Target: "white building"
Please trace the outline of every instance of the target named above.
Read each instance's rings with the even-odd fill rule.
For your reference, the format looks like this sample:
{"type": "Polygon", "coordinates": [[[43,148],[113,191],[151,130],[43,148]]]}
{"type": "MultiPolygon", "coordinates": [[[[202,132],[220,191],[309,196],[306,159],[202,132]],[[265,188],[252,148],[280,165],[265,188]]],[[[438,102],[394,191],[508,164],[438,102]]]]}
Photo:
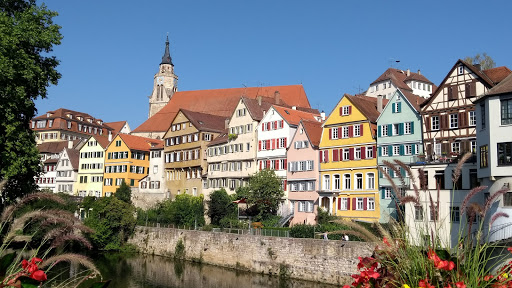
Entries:
{"type": "Polygon", "coordinates": [[[56,188],[55,192],[60,193],[60,192],[69,194],[74,196],[74,186],[77,179],[78,170],[79,162],[79,150],[75,149],[64,148],[59,157],[56,167],[56,188]]]}
{"type": "Polygon", "coordinates": [[[380,95],[385,99],[390,99],[394,92],[398,89],[409,92],[427,99],[436,88],[434,84],[422,74],[420,70],[416,73],[412,72],[408,69],[405,71],[393,68],[389,68],[384,73],[371,83],[365,94],[367,96],[376,97],[380,95]]]}
{"type": "Polygon", "coordinates": [[[162,142],[161,144],[153,145],[150,149],[149,172],[150,173],[139,181],[138,189],[132,189],[132,200],[135,206],[143,209],[147,209],[153,207],[158,202],[168,199],[170,196],[170,192],[166,190],[164,168],[164,158],[163,154],[164,147],[162,142]]]}
{"type": "Polygon", "coordinates": [[[66,148],[72,149],[77,147],[80,143],[79,139],[72,141],[64,141],[44,142],[38,145],[37,147],[39,151],[40,155],[42,169],[42,173],[36,178],[36,182],[39,190],[43,190],[51,192],[56,192],[57,163],[58,163],[61,152],[66,148]]]}

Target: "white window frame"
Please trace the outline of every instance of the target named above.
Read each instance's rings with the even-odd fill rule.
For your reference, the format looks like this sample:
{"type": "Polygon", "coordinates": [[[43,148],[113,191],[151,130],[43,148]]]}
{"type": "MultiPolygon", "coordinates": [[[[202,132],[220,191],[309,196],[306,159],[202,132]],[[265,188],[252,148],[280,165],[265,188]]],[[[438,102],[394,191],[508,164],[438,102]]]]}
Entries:
{"type": "Polygon", "coordinates": [[[458,115],[460,114],[454,113],[453,114],[449,114],[450,125],[450,129],[453,129],[458,128],[458,124],[459,122],[458,115]]]}
{"type": "Polygon", "coordinates": [[[384,190],[385,188],[384,195],[384,199],[392,199],[392,191],[391,187],[385,187],[384,190]]]}
{"type": "Polygon", "coordinates": [[[404,134],[411,134],[411,132],[412,122],[405,122],[404,125],[404,134]]]}
{"type": "Polygon", "coordinates": [[[371,211],[375,210],[375,199],[374,197],[371,197],[367,198],[367,210],[371,210],[371,211]]]}
{"type": "Polygon", "coordinates": [[[342,129],[342,138],[349,138],[349,126],[343,126],[342,129]]]}
{"type": "Polygon", "coordinates": [[[404,147],[404,155],[412,155],[412,144],[405,144],[404,147]]]}
{"type": "Polygon", "coordinates": [[[396,156],[400,155],[400,146],[398,145],[393,145],[393,149],[392,153],[394,153],[391,155],[396,156]]]}
{"type": "Polygon", "coordinates": [[[358,123],[357,125],[353,125],[353,137],[360,137],[360,129],[361,127],[358,123]]]}
{"type": "Polygon", "coordinates": [[[382,130],[381,133],[383,137],[389,136],[388,125],[381,125],[382,128],[380,129],[382,130]]]}
{"type": "Polygon", "coordinates": [[[367,146],[366,148],[365,146],[366,159],[369,159],[374,158],[373,146],[367,146]]]}
{"type": "Polygon", "coordinates": [[[351,174],[346,173],[346,174],[343,175],[343,190],[351,190],[351,174]]]}
{"type": "Polygon", "coordinates": [[[361,148],[359,147],[355,148],[354,149],[354,160],[360,160],[361,158],[361,148]]]}
{"type": "Polygon", "coordinates": [[[371,172],[367,173],[366,174],[366,189],[369,190],[374,190],[375,188],[375,173],[371,172]]]}
{"type": "Polygon", "coordinates": [[[431,130],[436,131],[440,130],[440,122],[439,117],[437,114],[436,116],[432,116],[430,120],[431,120],[431,130]]]}
{"type": "Polygon", "coordinates": [[[451,152],[454,153],[459,153],[460,151],[460,142],[452,142],[451,145],[451,152]]]}
{"type": "Polygon", "coordinates": [[[342,116],[346,116],[349,115],[349,107],[351,106],[343,106],[342,109],[342,116]]]}
{"type": "Polygon", "coordinates": [[[359,211],[364,210],[364,198],[358,197],[356,199],[356,205],[355,209],[359,211]]]}
{"type": "Polygon", "coordinates": [[[387,156],[389,155],[388,146],[381,146],[381,156],[387,156]]]}
{"type": "Polygon", "coordinates": [[[344,197],[342,198],[341,199],[341,205],[340,210],[348,210],[348,198],[344,197]]]}
{"type": "Polygon", "coordinates": [[[475,111],[470,111],[468,112],[469,126],[476,126],[476,115],[475,111]]]}
{"type": "Polygon", "coordinates": [[[333,185],[332,190],[339,191],[341,187],[341,175],[339,174],[336,174],[332,175],[333,180],[332,181],[333,185]]]}
{"type": "Polygon", "coordinates": [[[326,174],[324,175],[323,176],[323,183],[322,181],[323,186],[323,190],[328,191],[330,190],[330,175],[326,174]]]}
{"type": "Polygon", "coordinates": [[[338,129],[336,128],[332,128],[331,131],[332,131],[331,134],[332,134],[331,137],[333,139],[338,139],[338,129]]]}
{"type": "Polygon", "coordinates": [[[355,183],[355,190],[363,190],[364,185],[363,174],[361,173],[357,173],[354,175],[355,183]]]}

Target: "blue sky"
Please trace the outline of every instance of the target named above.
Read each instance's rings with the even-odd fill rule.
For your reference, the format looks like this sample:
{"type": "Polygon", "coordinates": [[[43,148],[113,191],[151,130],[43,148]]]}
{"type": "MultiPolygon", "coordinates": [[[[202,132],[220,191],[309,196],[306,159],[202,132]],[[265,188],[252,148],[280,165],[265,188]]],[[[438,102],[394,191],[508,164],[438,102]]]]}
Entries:
{"type": "Polygon", "coordinates": [[[329,114],[343,93],[354,94],[366,90],[370,83],[391,66],[402,69],[420,70],[437,86],[458,59],[484,52],[493,57],[498,66],[512,67],[512,59],[508,53],[511,42],[509,16],[512,6],[510,1],[287,1],[157,1],[105,0],[75,1],[47,0],[46,4],[49,9],[59,12],[54,22],[62,26],[63,42],[53,50],[61,63],[57,70],[63,75],[58,85],[50,87],[48,98],[35,101],[39,115],[62,107],[87,113],[106,122],[128,120],[132,130],[148,118],[148,96],[152,92],[153,79],[164,51],[165,36],[169,33],[175,73],[179,76],[178,91],[256,86],[303,84],[312,106],[329,114]]]}

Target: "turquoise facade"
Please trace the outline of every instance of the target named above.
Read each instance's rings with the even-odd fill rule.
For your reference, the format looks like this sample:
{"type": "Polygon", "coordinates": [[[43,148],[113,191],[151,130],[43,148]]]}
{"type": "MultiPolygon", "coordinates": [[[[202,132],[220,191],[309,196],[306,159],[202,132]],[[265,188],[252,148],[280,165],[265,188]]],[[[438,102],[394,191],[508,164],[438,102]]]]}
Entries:
{"type": "MultiPolygon", "coordinates": [[[[394,159],[409,164],[421,161],[420,155],[424,154],[422,142],[422,131],[421,116],[415,107],[419,107],[418,103],[413,103],[410,101],[421,101],[423,98],[407,93],[407,98],[400,90],[396,90],[383,110],[377,121],[377,147],[378,163],[379,167],[387,167],[382,162],[387,161],[394,163],[394,159]]],[[[396,204],[394,200],[397,192],[392,189],[389,181],[379,171],[379,179],[380,209],[381,213],[380,218],[380,222],[388,222],[390,217],[397,219],[396,204]]],[[[399,177],[391,170],[389,172],[398,188],[402,186],[399,177]]],[[[405,176],[405,182],[406,188],[410,184],[404,169],[400,169],[401,174],[405,176]]]]}

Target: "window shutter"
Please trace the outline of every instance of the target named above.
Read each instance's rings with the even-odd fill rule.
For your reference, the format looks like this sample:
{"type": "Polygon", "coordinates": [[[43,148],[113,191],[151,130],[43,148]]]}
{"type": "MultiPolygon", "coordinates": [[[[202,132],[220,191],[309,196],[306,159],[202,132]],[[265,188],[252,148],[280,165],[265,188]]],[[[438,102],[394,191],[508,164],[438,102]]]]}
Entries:
{"type": "Polygon", "coordinates": [[[385,187],[381,187],[381,199],[385,199],[385,187]]]}
{"type": "Polygon", "coordinates": [[[404,135],[404,123],[399,123],[399,135],[404,135]]]}
{"type": "Polygon", "coordinates": [[[329,161],[329,155],[328,150],[325,150],[324,153],[325,162],[328,163],[329,161]]]}
{"type": "Polygon", "coordinates": [[[382,137],[381,134],[381,127],[379,124],[378,129],[378,137],[382,137]]]}
{"type": "Polygon", "coordinates": [[[400,113],[401,113],[401,102],[398,102],[397,105],[397,112],[400,113]]]}
{"type": "Polygon", "coordinates": [[[347,210],[351,210],[350,200],[351,199],[347,198],[347,210]]]}
{"type": "Polygon", "coordinates": [[[388,136],[392,136],[393,134],[392,135],[393,132],[392,127],[393,129],[392,124],[388,124],[388,129],[387,133],[388,131],[388,136]]]}
{"type": "Polygon", "coordinates": [[[390,145],[388,147],[388,155],[386,156],[392,156],[393,154],[393,147],[394,146],[390,145]]]}
{"type": "Polygon", "coordinates": [[[340,107],[339,110],[339,114],[341,117],[342,113],[343,107],[340,107]]]}
{"type": "Polygon", "coordinates": [[[452,94],[453,100],[459,99],[458,98],[458,87],[456,84],[454,87],[453,85],[453,89],[452,93],[454,94],[452,94]]]}
{"type": "Polygon", "coordinates": [[[275,150],[276,148],[276,139],[271,139],[272,145],[272,150],[275,150]]]}
{"type": "Polygon", "coordinates": [[[338,127],[337,129],[336,127],[338,134],[338,139],[341,139],[342,137],[342,127],[338,127]]]}
{"type": "Polygon", "coordinates": [[[466,117],[464,117],[468,114],[464,111],[465,112],[460,112],[459,115],[459,128],[462,128],[467,126],[466,119],[466,117]]]}
{"type": "Polygon", "coordinates": [[[375,144],[373,147],[373,158],[376,158],[377,147],[375,144]]]}
{"type": "Polygon", "coordinates": [[[400,155],[404,155],[404,145],[400,145],[399,148],[399,153],[400,155]]]}
{"type": "Polygon", "coordinates": [[[284,120],[281,120],[281,128],[284,128],[284,120]]]}
{"type": "Polygon", "coordinates": [[[471,84],[470,90],[471,88],[471,94],[472,96],[476,96],[476,83],[474,82],[469,84],[471,84]]]}
{"type": "Polygon", "coordinates": [[[275,166],[275,170],[280,170],[279,164],[280,166],[280,160],[276,160],[275,166]]]}
{"type": "Polygon", "coordinates": [[[349,127],[349,136],[350,138],[353,137],[353,126],[349,126],[348,129],[349,127]]]}
{"type": "Polygon", "coordinates": [[[381,147],[378,147],[378,155],[379,157],[383,155],[382,154],[381,147]]]}
{"type": "Polygon", "coordinates": [[[367,210],[367,206],[368,198],[363,198],[363,210],[367,210]]]}
{"type": "Polygon", "coordinates": [[[365,154],[366,150],[365,151],[366,147],[362,146],[364,147],[361,147],[361,159],[366,159],[366,152],[365,154]]]}
{"type": "Polygon", "coordinates": [[[363,136],[363,124],[360,124],[360,136],[363,136]]]}
{"type": "Polygon", "coordinates": [[[350,160],[354,160],[354,148],[349,148],[349,158],[350,160]]]}
{"type": "Polygon", "coordinates": [[[261,141],[262,142],[260,139],[258,142],[258,151],[261,151],[262,145],[261,141]]]}
{"type": "Polygon", "coordinates": [[[441,115],[439,116],[440,120],[440,128],[442,129],[446,129],[447,125],[446,126],[446,121],[447,115],[441,115]]]}
{"type": "Polygon", "coordinates": [[[270,169],[270,160],[266,160],[266,168],[269,169],[270,169]]]}
{"type": "Polygon", "coordinates": [[[262,170],[262,161],[259,161],[259,170],[262,170]]]}
{"type": "Polygon", "coordinates": [[[348,106],[348,114],[351,115],[352,110],[352,106],[348,106]]]}
{"type": "Polygon", "coordinates": [[[465,86],[465,96],[466,98],[470,98],[471,96],[471,83],[466,83],[465,86]]]}
{"type": "Polygon", "coordinates": [[[411,134],[414,134],[414,122],[410,122],[410,126],[411,134]]]}
{"type": "Polygon", "coordinates": [[[288,190],[287,187],[287,180],[284,180],[284,185],[283,190],[287,191],[288,190]]]}
{"type": "Polygon", "coordinates": [[[448,92],[448,100],[453,100],[453,87],[451,86],[447,88],[448,92]]]}
{"type": "Polygon", "coordinates": [[[329,138],[331,141],[332,137],[332,128],[329,128],[329,138]]]}
{"type": "Polygon", "coordinates": [[[269,150],[271,149],[271,140],[269,139],[270,140],[265,140],[266,142],[266,149],[269,150]]]}
{"type": "Polygon", "coordinates": [[[339,157],[337,156],[339,156],[338,152],[339,154],[339,150],[335,149],[333,151],[333,161],[339,161],[339,157]]]}
{"type": "Polygon", "coordinates": [[[431,117],[427,117],[427,116],[423,119],[425,119],[425,126],[426,132],[430,132],[431,128],[431,117]]]}
{"type": "Polygon", "coordinates": [[[323,163],[323,151],[319,151],[320,163],[323,163]]]}
{"type": "MultiPolygon", "coordinates": [[[[283,169],[286,170],[287,168],[287,159],[284,159],[283,163],[284,161],[284,165],[283,169]]],[[[285,182],[286,184],[286,179],[285,182]]]]}
{"type": "Polygon", "coordinates": [[[284,148],[287,148],[287,138],[284,138],[284,148]]]}
{"type": "Polygon", "coordinates": [[[276,131],[278,128],[278,121],[275,121],[274,124],[275,127],[274,128],[276,131]]]}
{"type": "Polygon", "coordinates": [[[341,210],[341,198],[338,198],[338,210],[341,210]]]}
{"type": "Polygon", "coordinates": [[[396,103],[392,103],[392,113],[395,113],[396,109],[395,110],[396,103]]]}
{"type": "Polygon", "coordinates": [[[416,144],[412,144],[411,147],[412,145],[412,155],[415,155],[416,153],[415,149],[416,151],[416,144]]]}
{"type": "Polygon", "coordinates": [[[356,210],[357,206],[356,208],[356,198],[352,198],[352,210],[356,210]]]}

